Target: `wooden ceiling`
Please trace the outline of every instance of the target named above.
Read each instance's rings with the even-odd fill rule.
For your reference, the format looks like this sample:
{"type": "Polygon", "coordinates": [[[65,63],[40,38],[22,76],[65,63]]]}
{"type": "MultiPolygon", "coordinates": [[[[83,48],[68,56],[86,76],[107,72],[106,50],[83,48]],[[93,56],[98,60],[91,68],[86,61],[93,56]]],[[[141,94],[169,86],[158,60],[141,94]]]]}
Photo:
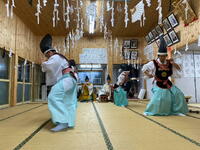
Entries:
{"type": "MultiPolygon", "coordinates": [[[[16,9],[15,7],[14,10],[15,14],[20,17],[25,24],[37,35],[43,35],[47,33],[54,35],[60,36],[67,35],[71,31],[76,29],[76,24],[77,12],[75,9],[74,13],[70,14],[70,26],[67,30],[65,27],[65,23],[63,20],[63,0],[58,0],[59,6],[59,16],[61,20],[58,22],[55,28],[53,28],[52,21],[54,0],[47,0],[47,6],[41,8],[40,21],[39,26],[37,23],[37,19],[35,15],[36,11],[37,0],[32,0],[32,7],[28,2],[29,0],[15,0],[16,9]]],[[[115,16],[114,18],[115,22],[115,26],[111,28],[110,18],[111,20],[111,11],[107,12],[104,12],[105,21],[108,25],[108,29],[111,31],[113,36],[118,37],[143,37],[157,25],[158,19],[158,11],[155,10],[158,5],[157,0],[151,0],[152,5],[149,7],[146,6],[146,0],[144,0],[145,6],[145,13],[146,17],[145,26],[141,28],[139,22],[133,23],[132,24],[130,20],[127,28],[125,28],[124,17],[124,2],[120,2],[116,1],[114,4],[115,10],[115,16]],[[117,8],[121,8],[118,6],[121,6],[122,10],[121,12],[117,11],[117,8]]],[[[170,0],[162,0],[162,5],[163,19],[169,12],[170,0]]],[[[84,4],[81,10],[81,15],[83,18],[86,26],[86,19],[85,14],[86,4],[91,0],[82,0],[84,4]]],[[[132,0],[128,2],[129,12],[129,19],[131,18],[130,11],[137,3],[142,0],[132,0]]],[[[103,36],[103,32],[102,34],[98,29],[93,36],[103,36]]],[[[69,0],[70,4],[76,6],[77,0],[69,0]]],[[[87,28],[85,27],[84,36],[87,36],[88,34],[87,28]]],[[[95,0],[102,3],[103,0],[95,0]]],[[[104,0],[105,5],[106,10],[106,4],[107,0],[104,0]]],[[[40,0],[42,5],[44,0],[40,0]]],[[[8,0],[4,0],[5,2],[8,0]]],[[[171,0],[172,2],[175,0],[171,0]]],[[[97,24],[97,28],[99,27],[97,24]]]]}

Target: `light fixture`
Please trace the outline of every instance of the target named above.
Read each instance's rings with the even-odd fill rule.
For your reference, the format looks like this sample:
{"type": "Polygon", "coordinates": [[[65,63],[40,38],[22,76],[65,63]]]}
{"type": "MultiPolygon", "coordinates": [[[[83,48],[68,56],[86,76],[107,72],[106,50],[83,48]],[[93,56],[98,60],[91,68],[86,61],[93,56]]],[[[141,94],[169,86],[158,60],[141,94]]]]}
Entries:
{"type": "Polygon", "coordinates": [[[95,27],[96,18],[97,14],[97,10],[96,1],[91,2],[87,7],[86,10],[87,19],[89,28],[89,33],[92,34],[94,33],[95,27]]]}
{"type": "Polygon", "coordinates": [[[101,64],[82,64],[81,63],[80,68],[84,69],[82,68],[87,69],[92,69],[90,68],[96,69],[100,69],[101,68],[101,64]]]}

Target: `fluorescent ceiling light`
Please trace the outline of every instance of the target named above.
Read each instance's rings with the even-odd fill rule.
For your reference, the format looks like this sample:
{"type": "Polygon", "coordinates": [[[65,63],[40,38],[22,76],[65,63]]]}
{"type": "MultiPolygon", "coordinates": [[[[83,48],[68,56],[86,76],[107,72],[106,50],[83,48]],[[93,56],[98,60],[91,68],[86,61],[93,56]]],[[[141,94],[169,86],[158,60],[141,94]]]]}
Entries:
{"type": "Polygon", "coordinates": [[[101,64],[82,64],[81,63],[80,68],[92,68],[96,69],[101,68],[101,64]]]}

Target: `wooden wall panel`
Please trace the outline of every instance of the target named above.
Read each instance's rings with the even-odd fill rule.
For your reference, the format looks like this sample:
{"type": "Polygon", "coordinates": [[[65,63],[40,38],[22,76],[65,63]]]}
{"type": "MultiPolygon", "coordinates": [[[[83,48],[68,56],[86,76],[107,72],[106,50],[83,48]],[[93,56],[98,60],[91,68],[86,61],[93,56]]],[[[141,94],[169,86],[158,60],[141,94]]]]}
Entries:
{"type": "Polygon", "coordinates": [[[17,53],[18,56],[23,57],[23,58],[36,63],[40,63],[40,57],[38,57],[40,52],[37,45],[37,38],[34,34],[30,29],[30,28],[25,25],[19,17],[17,17],[14,13],[13,18],[8,18],[6,12],[5,3],[2,1],[0,1],[0,28],[1,26],[0,35],[0,47],[5,47],[8,51],[11,47],[13,51],[13,53],[17,53]]]}
{"type": "Polygon", "coordinates": [[[0,29],[1,27],[0,34],[0,47],[5,47],[8,51],[11,47],[14,51],[15,49],[15,30],[16,20],[17,20],[15,16],[15,14],[12,19],[7,17],[5,6],[5,3],[1,1],[0,2],[0,29]]]}

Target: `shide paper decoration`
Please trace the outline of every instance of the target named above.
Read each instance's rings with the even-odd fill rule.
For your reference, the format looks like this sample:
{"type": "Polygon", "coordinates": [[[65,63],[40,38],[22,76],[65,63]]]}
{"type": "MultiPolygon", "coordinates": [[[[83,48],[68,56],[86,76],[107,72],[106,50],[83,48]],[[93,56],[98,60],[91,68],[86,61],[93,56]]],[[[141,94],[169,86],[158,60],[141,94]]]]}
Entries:
{"type": "Polygon", "coordinates": [[[13,9],[15,6],[15,1],[13,0],[11,0],[11,6],[10,4],[10,0],[7,0],[7,3],[5,5],[6,7],[7,17],[11,17],[12,19],[13,15],[13,9]]]}
{"type": "Polygon", "coordinates": [[[144,22],[146,18],[145,16],[144,5],[143,0],[142,0],[134,7],[136,8],[132,8],[136,10],[135,11],[135,12],[133,12],[134,10],[132,10],[133,15],[132,13],[132,23],[137,22],[135,21],[140,21],[140,26],[144,25],[144,22]]]}

